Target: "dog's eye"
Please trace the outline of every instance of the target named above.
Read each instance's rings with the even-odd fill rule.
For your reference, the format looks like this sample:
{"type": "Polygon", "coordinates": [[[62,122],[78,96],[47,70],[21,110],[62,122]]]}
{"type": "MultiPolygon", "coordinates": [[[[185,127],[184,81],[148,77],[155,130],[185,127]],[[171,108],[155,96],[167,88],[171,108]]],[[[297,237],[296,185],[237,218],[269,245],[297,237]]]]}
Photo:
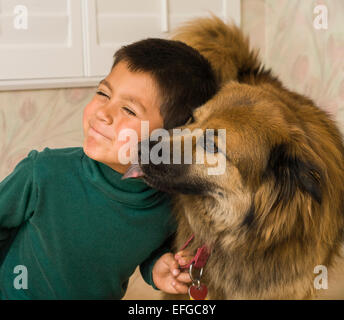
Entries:
{"type": "Polygon", "coordinates": [[[214,140],[214,135],[209,133],[207,133],[200,137],[199,142],[201,146],[206,152],[214,154],[219,152],[218,148],[214,140]]]}
{"type": "Polygon", "coordinates": [[[191,115],[189,119],[187,121],[185,125],[188,125],[194,122],[195,121],[193,116],[191,115]]]}

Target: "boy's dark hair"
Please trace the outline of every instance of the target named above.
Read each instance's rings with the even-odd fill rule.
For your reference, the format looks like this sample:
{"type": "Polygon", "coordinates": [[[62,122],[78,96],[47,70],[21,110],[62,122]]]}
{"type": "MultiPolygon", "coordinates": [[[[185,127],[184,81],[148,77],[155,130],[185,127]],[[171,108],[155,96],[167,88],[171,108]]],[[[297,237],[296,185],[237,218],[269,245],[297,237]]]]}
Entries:
{"type": "Polygon", "coordinates": [[[148,72],[158,84],[158,89],[162,99],[162,104],[160,108],[161,115],[164,120],[164,129],[170,129],[185,124],[192,114],[195,108],[199,107],[212,97],[216,92],[218,88],[215,78],[215,75],[208,61],[196,50],[180,41],[171,40],[156,38],[149,38],[121,47],[114,55],[115,59],[112,68],[121,61],[125,61],[128,65],[128,69],[133,72],[148,72]]]}

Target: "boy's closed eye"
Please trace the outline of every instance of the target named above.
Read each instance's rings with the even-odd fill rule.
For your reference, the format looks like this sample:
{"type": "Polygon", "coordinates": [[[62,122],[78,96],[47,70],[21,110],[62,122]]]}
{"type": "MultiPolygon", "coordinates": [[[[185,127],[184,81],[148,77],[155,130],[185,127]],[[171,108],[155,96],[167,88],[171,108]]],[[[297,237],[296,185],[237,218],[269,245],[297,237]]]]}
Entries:
{"type": "Polygon", "coordinates": [[[103,92],[98,90],[97,92],[96,90],[96,94],[102,96],[103,96],[109,99],[110,97],[106,94],[103,92]]]}
{"type": "Polygon", "coordinates": [[[122,109],[129,115],[136,116],[136,113],[134,112],[126,106],[123,106],[122,109]]]}
{"type": "MultiPolygon", "coordinates": [[[[122,108],[124,111],[125,112],[129,115],[134,116],[136,116],[136,113],[133,111],[127,106],[123,106],[122,108]]],[[[101,91],[97,91],[96,94],[102,96],[106,97],[106,98],[110,99],[110,97],[108,95],[101,91]]]]}

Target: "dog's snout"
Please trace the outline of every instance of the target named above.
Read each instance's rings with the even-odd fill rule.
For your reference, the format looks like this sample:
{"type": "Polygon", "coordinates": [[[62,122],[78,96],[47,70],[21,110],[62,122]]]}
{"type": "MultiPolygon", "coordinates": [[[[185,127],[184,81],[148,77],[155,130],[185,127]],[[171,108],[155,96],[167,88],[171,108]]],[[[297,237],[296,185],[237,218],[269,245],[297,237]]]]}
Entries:
{"type": "MultiPolygon", "coordinates": [[[[140,164],[142,159],[144,164],[148,162],[143,160],[147,159],[149,163],[150,155],[151,151],[155,145],[159,143],[159,141],[154,141],[147,139],[148,140],[144,140],[138,143],[138,151],[137,149],[138,155],[138,160],[140,164]]],[[[161,148],[158,152],[158,156],[162,156],[162,152],[161,148]]]]}

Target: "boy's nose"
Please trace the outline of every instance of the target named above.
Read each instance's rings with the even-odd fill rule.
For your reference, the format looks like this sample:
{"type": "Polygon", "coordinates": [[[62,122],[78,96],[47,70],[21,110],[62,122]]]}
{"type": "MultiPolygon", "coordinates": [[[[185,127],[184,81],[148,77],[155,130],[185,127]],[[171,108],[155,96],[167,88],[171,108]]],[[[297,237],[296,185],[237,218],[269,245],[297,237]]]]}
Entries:
{"type": "Polygon", "coordinates": [[[109,106],[103,106],[98,109],[96,114],[99,120],[106,122],[107,124],[111,124],[113,121],[113,119],[116,115],[116,110],[115,110],[109,106]]]}

